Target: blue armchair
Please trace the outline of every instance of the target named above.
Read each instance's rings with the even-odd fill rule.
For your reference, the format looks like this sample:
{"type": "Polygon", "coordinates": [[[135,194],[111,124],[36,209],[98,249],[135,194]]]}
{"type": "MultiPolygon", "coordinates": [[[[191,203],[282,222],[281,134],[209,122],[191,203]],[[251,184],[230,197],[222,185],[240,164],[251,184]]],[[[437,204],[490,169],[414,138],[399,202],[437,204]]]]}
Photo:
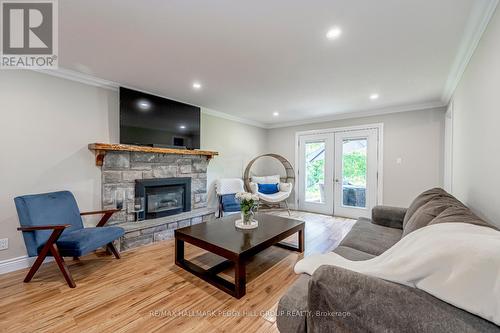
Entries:
{"type": "Polygon", "coordinates": [[[103,227],[109,219],[118,209],[93,212],[80,213],[75,199],[70,191],[57,192],[41,194],[21,196],[14,199],[21,227],[17,229],[22,231],[25,244],[30,257],[38,256],[23,282],[30,281],[47,256],[53,256],[66,281],[71,288],[77,287],[62,257],[72,257],[76,260],[81,256],[104,246],[119,259],[120,255],[112,242],[124,234],[124,229],[117,226],[103,227]],[[84,228],[81,215],[104,214],[95,228],[84,228]]]}

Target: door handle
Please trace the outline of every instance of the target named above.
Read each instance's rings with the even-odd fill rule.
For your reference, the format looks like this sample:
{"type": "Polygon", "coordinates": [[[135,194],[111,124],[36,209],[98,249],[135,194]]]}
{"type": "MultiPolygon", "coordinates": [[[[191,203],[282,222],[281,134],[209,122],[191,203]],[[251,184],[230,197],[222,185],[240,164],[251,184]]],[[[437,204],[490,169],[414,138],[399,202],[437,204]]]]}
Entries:
{"type": "Polygon", "coordinates": [[[337,177],[334,181],[335,183],[339,183],[340,182],[338,178],[337,177]]]}

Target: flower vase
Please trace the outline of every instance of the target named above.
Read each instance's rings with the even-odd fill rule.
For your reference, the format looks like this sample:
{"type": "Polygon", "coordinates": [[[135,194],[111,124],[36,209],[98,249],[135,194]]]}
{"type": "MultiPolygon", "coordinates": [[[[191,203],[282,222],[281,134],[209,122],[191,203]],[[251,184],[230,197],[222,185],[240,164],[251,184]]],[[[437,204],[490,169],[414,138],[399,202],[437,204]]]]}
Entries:
{"type": "Polygon", "coordinates": [[[241,212],[241,219],[244,225],[251,225],[252,221],[254,220],[254,212],[251,210],[247,212],[241,212]]]}
{"type": "Polygon", "coordinates": [[[255,215],[254,211],[257,207],[258,199],[259,199],[257,195],[248,193],[240,192],[235,195],[235,198],[239,201],[241,210],[241,218],[235,221],[235,227],[242,229],[253,229],[258,227],[258,221],[255,220],[254,215],[255,215]]]}

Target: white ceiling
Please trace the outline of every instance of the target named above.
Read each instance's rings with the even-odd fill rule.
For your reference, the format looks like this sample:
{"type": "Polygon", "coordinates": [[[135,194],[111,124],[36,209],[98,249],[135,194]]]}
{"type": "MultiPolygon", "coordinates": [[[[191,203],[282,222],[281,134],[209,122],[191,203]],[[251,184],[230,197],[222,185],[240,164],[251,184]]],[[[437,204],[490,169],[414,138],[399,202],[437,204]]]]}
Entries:
{"type": "Polygon", "coordinates": [[[460,62],[464,63],[474,37],[470,30],[475,29],[484,21],[485,9],[492,6],[493,0],[256,0],[249,1],[221,0],[114,0],[59,0],[59,67],[84,73],[163,96],[201,106],[268,126],[334,115],[387,108],[445,104],[449,87],[460,73],[460,62]],[[341,27],[342,35],[335,41],[326,40],[325,35],[331,26],[341,27]],[[191,88],[194,81],[200,81],[204,87],[198,91],[191,88]],[[368,97],[375,92],[381,96],[373,102],[368,97]],[[279,111],[279,117],[273,117],[273,111],[279,111]]]}

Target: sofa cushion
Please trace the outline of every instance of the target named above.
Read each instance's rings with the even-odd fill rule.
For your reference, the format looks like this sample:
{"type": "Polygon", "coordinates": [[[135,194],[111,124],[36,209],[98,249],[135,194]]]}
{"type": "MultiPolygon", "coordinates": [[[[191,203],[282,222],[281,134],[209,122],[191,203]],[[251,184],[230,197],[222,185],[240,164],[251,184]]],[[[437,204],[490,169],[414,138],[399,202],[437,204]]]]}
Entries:
{"type": "Polygon", "coordinates": [[[403,230],[405,227],[409,220],[417,210],[425,204],[434,199],[440,197],[449,197],[454,198],[441,188],[433,188],[422,193],[415,198],[409,207],[405,215],[403,222],[403,230]]]}
{"type": "Polygon", "coordinates": [[[326,265],[318,268],[314,273],[309,283],[308,310],[313,313],[337,314],[332,316],[324,315],[310,317],[307,323],[307,333],[340,332],[424,332],[457,333],[461,332],[474,333],[499,332],[500,328],[493,323],[451,305],[419,289],[391,282],[371,276],[359,273],[339,267],[326,265]],[[343,312],[350,314],[342,317],[343,312]]]}
{"type": "Polygon", "coordinates": [[[337,248],[332,251],[333,252],[349,260],[356,261],[361,261],[370,259],[375,257],[375,255],[370,254],[350,247],[344,246],[338,246],[337,248]]]}
{"type": "Polygon", "coordinates": [[[360,218],[353,226],[351,230],[339,245],[341,246],[345,246],[373,255],[379,255],[384,252],[389,248],[400,240],[402,236],[402,230],[394,228],[386,227],[374,224],[369,219],[360,218]]]}
{"type": "Polygon", "coordinates": [[[442,212],[448,208],[453,207],[462,207],[462,205],[459,201],[454,198],[446,196],[438,196],[440,197],[435,197],[417,209],[404,226],[403,231],[403,237],[414,231],[426,226],[430,223],[442,212]]]}
{"type": "Polygon", "coordinates": [[[301,333],[306,332],[306,324],[308,305],[307,301],[308,293],[308,284],[311,276],[302,273],[298,278],[281,298],[278,304],[277,315],[277,325],[280,332],[295,333],[293,332],[301,333]]]}
{"type": "MultiPolygon", "coordinates": [[[[280,332],[306,332],[307,320],[306,312],[308,309],[307,299],[308,295],[308,284],[310,280],[310,276],[306,274],[301,274],[297,280],[291,286],[280,300],[278,306],[277,316],[280,317],[277,321],[277,325],[280,332]]],[[[352,248],[344,246],[339,246],[333,251],[347,259],[355,261],[366,260],[373,258],[375,256],[365,252],[352,248]]]]}
{"type": "Polygon", "coordinates": [[[455,206],[447,208],[443,211],[434,219],[429,223],[429,225],[441,223],[467,223],[494,228],[494,229],[498,229],[493,226],[482,220],[474,214],[472,212],[470,209],[464,206],[455,206]]]}
{"type": "Polygon", "coordinates": [[[406,214],[407,209],[403,208],[388,206],[375,206],[372,210],[372,223],[374,223],[383,226],[402,229],[403,227],[403,221],[406,214]]]}

